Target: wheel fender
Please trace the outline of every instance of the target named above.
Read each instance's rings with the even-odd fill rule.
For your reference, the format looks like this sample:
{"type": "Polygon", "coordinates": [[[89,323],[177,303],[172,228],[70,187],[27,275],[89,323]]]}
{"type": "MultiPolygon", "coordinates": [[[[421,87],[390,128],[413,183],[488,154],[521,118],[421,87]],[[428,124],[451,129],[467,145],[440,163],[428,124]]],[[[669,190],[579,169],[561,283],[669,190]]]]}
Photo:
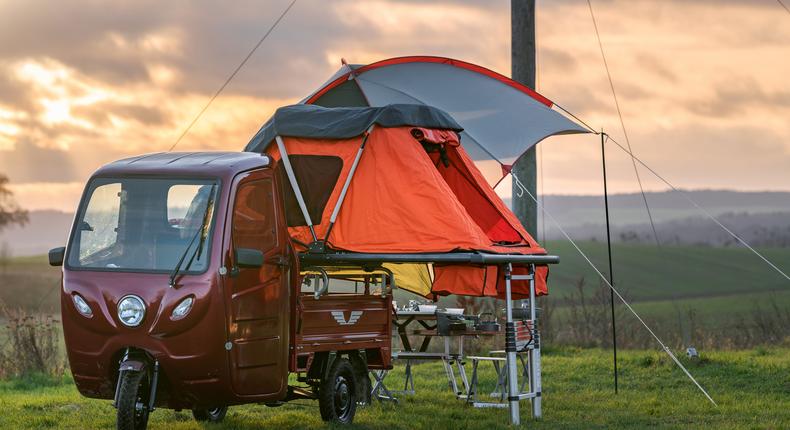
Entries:
{"type": "Polygon", "coordinates": [[[364,404],[369,405],[371,402],[371,386],[368,374],[368,366],[365,351],[351,351],[348,355],[350,361],[356,377],[357,397],[364,404]]]}

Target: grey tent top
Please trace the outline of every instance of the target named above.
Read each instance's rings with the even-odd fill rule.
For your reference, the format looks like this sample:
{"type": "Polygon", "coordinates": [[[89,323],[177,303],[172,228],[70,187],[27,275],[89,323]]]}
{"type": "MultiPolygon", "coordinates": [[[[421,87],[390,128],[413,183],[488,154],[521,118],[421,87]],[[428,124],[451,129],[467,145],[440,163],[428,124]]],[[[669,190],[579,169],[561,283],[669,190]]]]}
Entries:
{"type": "Polygon", "coordinates": [[[431,106],[419,104],[392,104],[379,107],[348,107],[328,108],[315,105],[293,105],[278,108],[273,117],[267,121],[246,146],[244,150],[250,152],[263,152],[276,136],[330,139],[346,139],[361,135],[371,126],[375,124],[384,127],[392,127],[409,126],[452,130],[459,132],[464,129],[448,114],[442,110],[431,106]]]}

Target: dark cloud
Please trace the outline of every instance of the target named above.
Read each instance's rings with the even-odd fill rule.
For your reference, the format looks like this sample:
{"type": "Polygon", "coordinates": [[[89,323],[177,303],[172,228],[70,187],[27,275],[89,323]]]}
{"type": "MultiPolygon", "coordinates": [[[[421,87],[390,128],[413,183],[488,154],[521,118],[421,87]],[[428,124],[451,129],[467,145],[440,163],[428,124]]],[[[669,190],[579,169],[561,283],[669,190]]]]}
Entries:
{"type": "Polygon", "coordinates": [[[152,126],[171,125],[171,116],[166,112],[158,107],[112,102],[99,102],[88,105],[73,108],[71,112],[73,117],[86,119],[96,126],[106,126],[110,125],[110,116],[115,116],[124,119],[134,120],[142,125],[152,126]]]}
{"type": "Polygon", "coordinates": [[[28,85],[18,81],[3,71],[4,65],[0,62],[0,104],[10,106],[16,109],[26,111],[32,111],[34,108],[28,85]]]}
{"type": "Polygon", "coordinates": [[[541,64],[539,67],[543,69],[551,70],[557,73],[568,73],[575,72],[578,67],[578,61],[565,50],[561,50],[550,48],[540,48],[538,55],[538,60],[541,64]]]}
{"type": "MultiPolygon", "coordinates": [[[[52,58],[87,75],[113,85],[148,81],[146,63],[164,64],[180,71],[183,79],[177,88],[184,91],[212,92],[241,60],[287,5],[288,1],[180,2],[128,1],[107,3],[90,0],[52,3],[40,0],[4,4],[3,16],[9,17],[0,28],[0,58],[7,60],[42,57],[52,58]],[[182,50],[161,52],[144,48],[146,37],[157,34],[174,35],[180,39],[182,50]]],[[[240,74],[228,91],[293,97],[310,92],[304,85],[312,80],[316,68],[326,68],[323,51],[335,35],[347,33],[333,13],[331,3],[302,1],[297,3],[278,29],[261,47],[249,68],[251,72],[240,74]]]]}
{"type": "Polygon", "coordinates": [[[760,84],[748,77],[739,77],[730,80],[726,83],[721,83],[716,86],[713,96],[707,99],[694,103],[688,104],[688,110],[699,115],[711,116],[728,117],[741,114],[757,106],[763,107],[789,109],[790,105],[790,91],[765,91],[760,84]]]}
{"type": "Polygon", "coordinates": [[[658,58],[649,54],[641,53],[636,55],[635,59],[640,68],[660,78],[669,83],[676,83],[678,79],[677,75],[658,58]]]}

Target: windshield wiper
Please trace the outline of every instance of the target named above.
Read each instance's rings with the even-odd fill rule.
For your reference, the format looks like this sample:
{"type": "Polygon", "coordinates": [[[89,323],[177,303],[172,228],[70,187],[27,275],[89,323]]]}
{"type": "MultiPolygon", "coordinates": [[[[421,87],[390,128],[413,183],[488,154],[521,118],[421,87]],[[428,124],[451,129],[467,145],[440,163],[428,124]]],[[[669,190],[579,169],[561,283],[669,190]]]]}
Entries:
{"type": "Polygon", "coordinates": [[[195,241],[199,236],[200,240],[198,246],[193,253],[185,269],[188,270],[196,256],[200,257],[199,254],[205,241],[206,226],[208,222],[208,217],[213,207],[215,184],[211,186],[211,187],[209,196],[201,225],[198,229],[179,259],[169,279],[169,283],[170,287],[175,287],[175,281],[180,272],[181,267],[188,253],[195,241]]]}

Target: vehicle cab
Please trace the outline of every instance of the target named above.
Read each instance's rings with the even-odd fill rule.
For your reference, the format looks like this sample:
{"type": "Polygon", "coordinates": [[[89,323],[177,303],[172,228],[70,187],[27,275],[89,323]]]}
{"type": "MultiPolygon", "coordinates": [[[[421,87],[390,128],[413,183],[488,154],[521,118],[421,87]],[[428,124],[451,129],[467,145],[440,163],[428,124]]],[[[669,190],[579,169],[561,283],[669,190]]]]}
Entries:
{"type": "Polygon", "coordinates": [[[281,400],[287,392],[291,268],[298,267],[289,247],[277,182],[266,155],[235,152],[198,153],[166,153],[146,155],[113,162],[99,169],[86,185],[66,247],[50,251],[50,264],[63,264],[62,315],[66,348],[77,389],[88,397],[119,400],[125,385],[119,375],[127,370],[145,375],[136,404],[151,401],[149,412],[157,405],[210,412],[220,405],[281,400]],[[142,391],[161,394],[146,398],[142,391]]]}

